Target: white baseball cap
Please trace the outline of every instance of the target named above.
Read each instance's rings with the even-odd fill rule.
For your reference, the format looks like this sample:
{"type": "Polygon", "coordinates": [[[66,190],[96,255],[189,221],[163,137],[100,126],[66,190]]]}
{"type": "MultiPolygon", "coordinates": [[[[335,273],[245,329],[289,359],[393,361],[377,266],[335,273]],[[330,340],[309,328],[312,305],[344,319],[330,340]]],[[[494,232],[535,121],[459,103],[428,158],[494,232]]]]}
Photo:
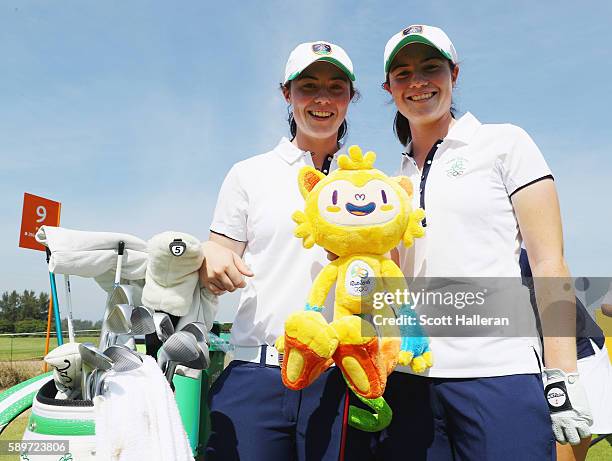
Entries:
{"type": "Polygon", "coordinates": [[[442,29],[436,27],[425,25],[411,25],[394,35],[387,43],[385,47],[384,58],[384,70],[386,79],[391,64],[398,52],[406,45],[412,43],[422,43],[433,47],[454,64],[458,63],[458,58],[457,53],[450,39],[442,29]]]}
{"type": "Polygon", "coordinates": [[[348,76],[351,81],[355,81],[355,76],[353,72],[353,65],[347,53],[340,46],[324,41],[301,43],[291,53],[288,59],[285,70],[284,84],[294,79],[299,76],[301,72],[314,62],[321,61],[329,62],[335,65],[339,68],[348,76]]]}

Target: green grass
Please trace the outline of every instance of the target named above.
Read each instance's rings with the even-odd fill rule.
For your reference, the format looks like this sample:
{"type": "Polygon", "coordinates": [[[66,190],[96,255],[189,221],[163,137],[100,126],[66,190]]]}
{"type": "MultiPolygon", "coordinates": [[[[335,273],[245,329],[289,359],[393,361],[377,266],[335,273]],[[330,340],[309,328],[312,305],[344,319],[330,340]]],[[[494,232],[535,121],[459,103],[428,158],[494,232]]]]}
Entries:
{"type": "MultiPolygon", "coordinates": [[[[601,441],[589,449],[587,457],[587,461],[608,461],[612,460],[612,436],[608,436],[607,439],[601,441]]],[[[592,437],[595,438],[596,436],[592,437]]]]}
{"type": "MultiPolygon", "coordinates": [[[[26,428],[28,420],[31,410],[27,410],[14,420],[10,423],[0,436],[0,440],[21,440],[24,432],[26,428]]],[[[0,454],[0,461],[16,461],[20,459],[18,454],[12,455],[0,454]]]]}
{"type": "MultiPolygon", "coordinates": [[[[45,337],[6,337],[0,337],[0,361],[9,361],[30,360],[41,359],[45,354],[45,337]]],[[[89,342],[98,343],[98,336],[94,337],[78,337],[77,342],[89,342]]],[[[56,338],[51,338],[50,343],[50,351],[57,346],[56,338]]]]}

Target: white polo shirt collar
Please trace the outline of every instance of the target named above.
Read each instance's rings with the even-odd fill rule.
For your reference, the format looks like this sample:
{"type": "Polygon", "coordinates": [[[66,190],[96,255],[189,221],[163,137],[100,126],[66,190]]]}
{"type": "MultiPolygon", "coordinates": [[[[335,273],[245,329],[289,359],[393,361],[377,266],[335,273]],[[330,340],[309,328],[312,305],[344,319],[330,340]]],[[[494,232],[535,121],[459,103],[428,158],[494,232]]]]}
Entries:
{"type": "MultiPolygon", "coordinates": [[[[311,157],[311,153],[300,149],[296,146],[286,137],[282,137],[274,152],[282,158],[286,162],[291,165],[297,161],[306,154],[311,157]]],[[[339,143],[339,149],[333,154],[327,156],[323,163],[321,170],[324,174],[329,174],[331,163],[343,149],[344,145],[343,143],[339,143]]]]}
{"type": "Polygon", "coordinates": [[[284,160],[289,164],[292,164],[298,160],[305,152],[293,144],[290,140],[285,137],[282,137],[279,143],[274,151],[284,160]]]}
{"type": "MultiPolygon", "coordinates": [[[[468,144],[482,124],[474,115],[467,111],[462,117],[460,117],[450,129],[443,142],[454,141],[464,144],[468,144]]],[[[412,157],[412,140],[407,145],[403,153],[408,157],[412,157]]]]}
{"type": "Polygon", "coordinates": [[[470,112],[466,112],[462,117],[460,117],[450,129],[444,141],[456,141],[465,144],[469,143],[481,125],[480,121],[474,116],[470,112]]]}

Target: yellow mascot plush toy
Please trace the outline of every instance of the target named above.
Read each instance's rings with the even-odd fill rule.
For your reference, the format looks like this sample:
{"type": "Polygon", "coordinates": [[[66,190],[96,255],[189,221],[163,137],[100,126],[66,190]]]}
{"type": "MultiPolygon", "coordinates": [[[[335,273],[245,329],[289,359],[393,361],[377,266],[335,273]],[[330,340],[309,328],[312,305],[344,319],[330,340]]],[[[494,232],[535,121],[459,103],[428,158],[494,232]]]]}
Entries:
{"type": "MultiPolygon", "coordinates": [[[[359,146],[351,146],[348,155],[341,155],[338,161],[339,169],[326,176],[312,167],[305,167],[300,170],[298,181],[301,193],[305,200],[305,211],[294,212],[293,219],[297,224],[295,235],[303,240],[304,247],[309,248],[316,244],[337,255],[336,259],[323,268],[315,280],[308,297],[305,310],[290,315],[285,324],[285,335],[277,339],[276,346],[283,353],[282,380],[289,389],[299,390],[309,385],[334,362],[339,367],[352,390],[362,399],[376,399],[382,396],[388,376],[397,364],[410,365],[418,373],[433,365],[427,336],[418,334],[388,327],[379,338],[373,325],[361,317],[372,313],[373,295],[377,292],[390,292],[407,289],[405,278],[396,264],[385,255],[403,241],[404,246],[412,246],[414,238],[425,235],[421,223],[425,213],[422,209],[413,210],[411,206],[412,188],[410,180],[405,177],[391,178],[373,167],[376,157],[375,152],[367,152],[364,156],[359,146]],[[336,283],[333,323],[328,324],[321,313],[326,297],[336,283]]],[[[399,306],[399,312],[381,313],[385,315],[415,315],[409,306],[399,306]]]]}

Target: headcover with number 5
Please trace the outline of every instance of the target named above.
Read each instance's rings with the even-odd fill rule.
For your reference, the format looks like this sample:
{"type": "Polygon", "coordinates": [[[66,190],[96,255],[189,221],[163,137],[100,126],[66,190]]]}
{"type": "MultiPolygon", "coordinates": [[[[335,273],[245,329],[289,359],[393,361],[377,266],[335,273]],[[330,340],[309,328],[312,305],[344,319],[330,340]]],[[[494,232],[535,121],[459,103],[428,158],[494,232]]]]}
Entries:
{"type": "Polygon", "coordinates": [[[198,271],[203,261],[203,254],[200,241],[187,233],[168,231],[156,235],[147,242],[147,250],[149,257],[145,277],[145,284],[142,295],[142,302],[145,306],[177,316],[185,316],[191,307],[198,279],[198,271]]]}

